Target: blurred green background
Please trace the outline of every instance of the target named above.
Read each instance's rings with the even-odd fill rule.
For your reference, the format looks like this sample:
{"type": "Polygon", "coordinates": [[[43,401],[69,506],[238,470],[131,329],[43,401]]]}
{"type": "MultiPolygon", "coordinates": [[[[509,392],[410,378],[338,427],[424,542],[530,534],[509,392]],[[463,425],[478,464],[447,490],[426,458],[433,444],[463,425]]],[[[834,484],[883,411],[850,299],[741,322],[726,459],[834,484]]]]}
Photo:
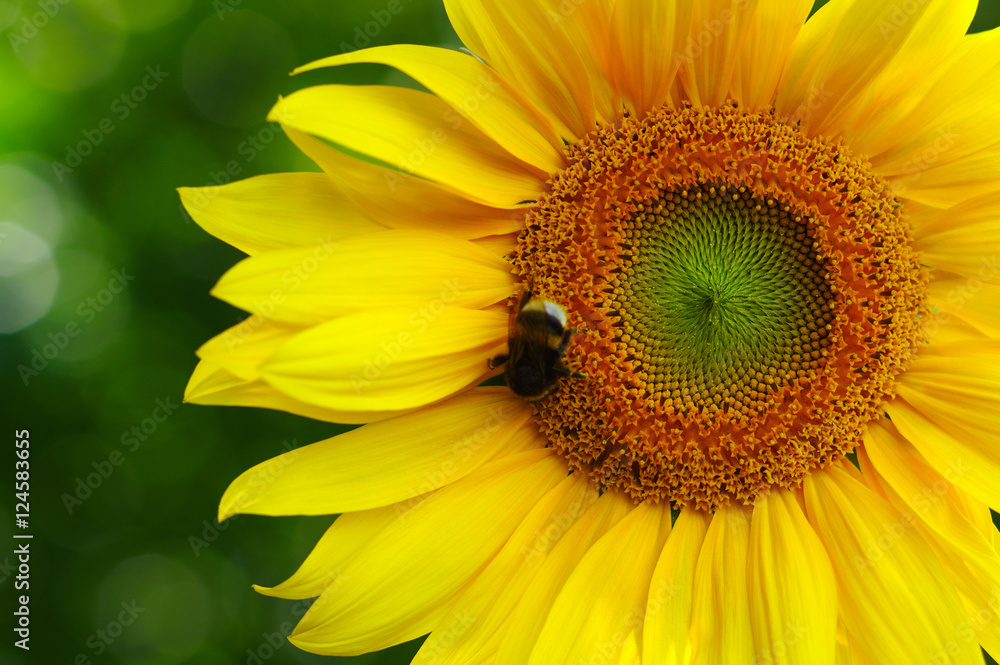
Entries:
{"type": "MultiPolygon", "coordinates": [[[[293,603],[256,595],[250,583],[276,584],[294,571],[333,518],[265,518],[245,515],[220,526],[215,521],[217,502],[228,483],[245,469],[290,447],[329,437],[342,429],[273,411],[180,405],[197,346],[244,316],[207,294],[217,278],[243,255],[200,230],[180,209],[175,187],[217,184],[227,179],[226,164],[236,161],[239,179],[273,171],[316,170],[264,117],[278,95],[321,82],[405,82],[404,77],[383,67],[356,66],[287,77],[293,67],[346,49],[399,42],[460,47],[439,0],[401,0],[404,11],[366,37],[362,32],[388,0],[297,0],[281,3],[258,0],[0,0],[0,324],[5,437],[28,428],[31,445],[31,652],[13,648],[10,627],[16,559],[11,541],[13,454],[4,454],[0,526],[0,584],[6,628],[0,650],[2,663],[170,665],[176,663],[244,664],[333,662],[298,650],[282,639],[301,615],[293,603]],[[118,623],[126,607],[138,616],[126,626],[118,623]]],[[[419,642],[338,663],[407,663],[419,642]]],[[[983,0],[974,30],[1000,24],[1000,2],[983,0]]]]}

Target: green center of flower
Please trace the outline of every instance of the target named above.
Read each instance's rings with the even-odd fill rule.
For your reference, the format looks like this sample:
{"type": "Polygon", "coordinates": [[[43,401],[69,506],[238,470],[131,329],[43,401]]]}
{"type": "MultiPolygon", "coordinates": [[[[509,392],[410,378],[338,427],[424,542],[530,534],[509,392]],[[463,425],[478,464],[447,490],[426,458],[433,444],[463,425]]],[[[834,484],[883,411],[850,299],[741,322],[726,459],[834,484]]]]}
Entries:
{"type": "Polygon", "coordinates": [[[825,265],[818,258],[806,221],[778,205],[774,199],[761,200],[744,190],[700,186],[662,194],[656,201],[639,209],[622,235],[636,251],[622,261],[623,316],[639,333],[636,345],[649,353],[651,361],[647,371],[657,390],[694,408],[729,408],[734,400],[782,382],[815,365],[821,354],[832,317],[825,265]]]}
{"type": "Polygon", "coordinates": [[[807,474],[839,460],[858,445],[867,422],[882,416],[884,402],[893,398],[897,378],[920,344],[927,277],[912,246],[911,229],[900,202],[870,164],[833,139],[805,136],[798,127],[768,112],[746,113],[731,103],[716,108],[670,107],[599,128],[568,149],[568,166],[549,180],[549,192],[530,210],[511,259],[516,273],[538,296],[564,307],[574,333],[566,350],[564,365],[587,378],[563,378],[559,390],[541,401],[535,420],[548,441],[578,471],[637,500],[653,498],[708,509],[733,502],[749,505],[773,487],[796,487],[807,474]]]}

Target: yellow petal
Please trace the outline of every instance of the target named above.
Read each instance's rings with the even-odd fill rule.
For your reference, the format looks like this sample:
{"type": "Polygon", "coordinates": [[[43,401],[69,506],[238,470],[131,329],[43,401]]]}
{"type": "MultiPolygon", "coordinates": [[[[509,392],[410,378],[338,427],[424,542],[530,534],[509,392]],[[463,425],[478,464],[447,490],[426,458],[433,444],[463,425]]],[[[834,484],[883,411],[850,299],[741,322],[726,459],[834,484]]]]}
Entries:
{"type": "Polygon", "coordinates": [[[692,664],[697,665],[735,665],[753,662],[755,655],[750,621],[748,591],[747,558],[750,526],[747,514],[743,507],[726,506],[716,511],[708,528],[695,571],[691,624],[692,664]]]}
{"type": "Polygon", "coordinates": [[[969,277],[975,276],[986,282],[996,281],[1000,275],[1000,266],[996,257],[1000,251],[1000,190],[963,203],[950,209],[924,215],[916,229],[914,247],[922,253],[922,262],[934,268],[945,270],[969,277]]]}
{"type": "MultiPolygon", "coordinates": [[[[545,554],[539,571],[531,580],[509,621],[496,658],[495,663],[526,663],[553,605],[565,582],[591,547],[633,510],[631,501],[617,493],[604,493],[595,503],[560,539],[551,552],[545,554]]],[[[534,547],[528,556],[534,558],[544,553],[534,547]]]]}
{"type": "MultiPolygon", "coordinates": [[[[892,102],[887,109],[877,108],[875,102],[863,121],[857,123],[862,136],[853,136],[851,142],[856,151],[871,155],[872,163],[883,176],[914,176],[913,181],[919,180],[919,173],[938,163],[946,164],[961,156],[971,154],[996,142],[996,136],[983,123],[990,109],[995,109],[998,100],[997,87],[1000,83],[996,69],[1000,64],[1000,29],[989,32],[962,37],[958,47],[949,50],[946,44],[939,41],[932,49],[928,47],[934,40],[925,40],[916,57],[901,55],[893,63],[899,71],[888,71],[883,79],[894,73],[899,95],[881,95],[881,99],[892,102]]],[[[975,12],[976,3],[964,0],[954,18],[975,12]]]]}
{"type": "Polygon", "coordinates": [[[996,446],[995,424],[1000,418],[1000,344],[992,339],[979,344],[937,345],[938,355],[926,354],[919,356],[900,381],[897,399],[885,406],[898,431],[916,447],[932,466],[958,486],[990,505],[1000,505],[1000,485],[995,481],[1000,475],[1000,451],[996,446]]]}
{"type": "Polygon", "coordinates": [[[929,35],[945,34],[951,30],[956,41],[966,30],[954,28],[965,18],[951,3],[914,3],[904,8],[898,3],[831,0],[808,20],[795,41],[777,92],[775,107],[779,115],[802,120],[803,127],[811,136],[838,133],[838,115],[852,112],[864,101],[871,85],[913,37],[913,48],[924,48],[917,41],[929,35]]]}
{"type": "Polygon", "coordinates": [[[691,623],[695,568],[711,518],[709,513],[692,509],[682,509],[656,565],[651,582],[643,631],[642,650],[643,662],[670,665],[680,665],[688,662],[691,656],[689,638],[691,623]]]}
{"type": "MultiPolygon", "coordinates": [[[[945,208],[996,192],[996,182],[1000,179],[1000,143],[995,143],[989,147],[946,163],[941,159],[932,166],[914,173],[887,178],[897,196],[932,206],[945,208]]],[[[983,121],[993,116],[985,113],[981,117],[983,121]]]]}
{"type": "Polygon", "coordinates": [[[360,50],[322,59],[296,69],[293,73],[353,63],[378,63],[396,68],[414,79],[451,106],[453,110],[443,119],[455,123],[466,119],[517,158],[545,172],[554,173],[565,166],[561,140],[542,115],[532,108],[515,90],[484,62],[467,54],[440,48],[412,45],[391,45],[360,50]]]}
{"type": "Polygon", "coordinates": [[[379,230],[383,227],[362,213],[357,207],[327,175],[320,173],[280,173],[259,176],[219,186],[183,187],[178,189],[183,205],[196,223],[212,235],[251,255],[271,250],[330,242],[356,234],[379,230]]]}
{"type": "Polygon", "coordinates": [[[557,662],[573,663],[588,662],[595,657],[602,657],[614,662],[620,655],[628,634],[635,630],[641,630],[651,576],[658,556],[670,528],[670,506],[645,503],[638,506],[590,549],[570,575],[555,601],[528,661],[528,665],[546,665],[557,662]]]}
{"type": "Polygon", "coordinates": [[[933,279],[928,288],[927,296],[929,305],[949,315],[956,316],[967,322],[986,335],[993,337],[1000,337],[1000,284],[987,282],[976,276],[933,279]]]}
{"type": "Polygon", "coordinates": [[[481,468],[473,474],[432,494],[404,519],[381,531],[343,566],[340,586],[326,589],[301,620],[290,640],[304,650],[329,655],[355,655],[381,649],[428,633],[442,618],[441,608],[452,602],[455,596],[482,567],[489,563],[538,500],[568,474],[565,464],[549,450],[541,449],[504,457],[481,468]]]}
{"type": "Polygon", "coordinates": [[[388,411],[343,411],[319,407],[298,401],[280,392],[260,379],[251,381],[240,378],[210,361],[203,360],[196,366],[185,391],[184,401],[203,405],[238,406],[274,409],[320,421],[349,424],[373,422],[408,412],[408,410],[388,411]]]}
{"type": "Polygon", "coordinates": [[[1000,654],[1000,588],[996,581],[996,570],[988,571],[975,566],[967,566],[963,557],[948,548],[939,539],[931,543],[943,563],[949,579],[959,592],[968,617],[960,629],[964,633],[974,632],[979,643],[989,654],[1000,654]]]}
{"type": "MultiPolygon", "coordinates": [[[[312,598],[320,595],[325,588],[335,582],[342,582],[342,568],[378,533],[397,522],[403,522],[418,514],[424,505],[424,501],[434,494],[436,490],[392,505],[368,510],[346,513],[338,517],[336,521],[326,532],[299,568],[289,579],[271,588],[254,585],[255,590],[265,595],[294,599],[312,598]]],[[[507,445],[507,452],[512,455],[541,448],[544,444],[535,428],[528,424],[513,435],[507,445]]],[[[439,615],[444,616],[442,607],[439,615]]]]}
{"type": "Polygon", "coordinates": [[[346,581],[343,577],[343,569],[374,537],[397,522],[404,521],[421,508],[428,495],[397,504],[369,510],[348,513],[338,516],[293,575],[283,582],[273,587],[254,585],[254,590],[263,595],[288,599],[302,599],[318,597],[331,583],[336,589],[346,581]]]}
{"type": "Polygon", "coordinates": [[[675,82],[678,69],[684,61],[682,56],[691,25],[692,3],[663,0],[618,0],[615,4],[612,17],[611,66],[615,86],[632,112],[641,115],[660,106],[668,101],[675,82]]]}
{"type": "Polygon", "coordinates": [[[435,402],[484,379],[489,372],[487,360],[504,349],[508,327],[508,315],[502,312],[463,309],[437,302],[410,308],[368,310],[343,316],[300,333],[281,348],[262,366],[261,373],[266,381],[283,392],[303,402],[340,410],[402,410],[435,402]]]}
{"type": "Polygon", "coordinates": [[[259,366],[292,337],[302,331],[302,327],[279,324],[269,320],[260,314],[255,314],[209,340],[196,351],[198,357],[208,361],[245,381],[253,381],[260,378],[259,366]]]}
{"type": "Polygon", "coordinates": [[[615,115],[608,84],[598,59],[607,49],[607,26],[612,12],[609,0],[595,0],[569,5],[558,0],[445,0],[445,6],[452,25],[464,44],[493,67],[537,108],[549,114],[561,135],[568,140],[575,140],[590,131],[599,119],[612,119],[615,115]]]}
{"type": "Polygon", "coordinates": [[[836,466],[806,477],[804,491],[809,520],[826,549],[836,574],[840,616],[851,636],[852,646],[873,663],[908,663],[931,662],[940,655],[942,663],[982,663],[978,643],[958,631],[966,616],[956,591],[944,578],[944,570],[935,554],[927,544],[890,505],[836,466]]]}
{"type": "MultiPolygon", "coordinates": [[[[915,449],[898,434],[890,423],[869,426],[865,441],[865,447],[888,489],[890,501],[906,518],[913,514],[920,519],[913,522],[932,544],[946,565],[950,577],[963,597],[973,623],[993,624],[1000,606],[1000,555],[975,524],[964,515],[961,494],[949,480],[932,469],[915,449]],[[975,617],[985,611],[990,621],[979,621],[975,617]]],[[[984,636],[994,647],[1000,645],[1000,622],[996,622],[996,627],[984,631],[985,625],[974,626],[980,634],[980,643],[984,636]]]]}
{"type": "Polygon", "coordinates": [[[466,239],[517,232],[523,227],[523,210],[515,206],[509,209],[489,206],[465,198],[460,191],[435,182],[412,177],[400,178],[398,172],[351,157],[302,132],[286,127],[285,132],[298,148],[326,172],[343,190],[346,196],[371,219],[388,228],[432,230],[466,239]]]}
{"type": "Polygon", "coordinates": [[[434,302],[476,309],[507,299],[515,289],[508,265],[499,255],[491,254],[468,241],[429,231],[403,230],[385,230],[377,233],[360,235],[335,243],[269,252],[245,259],[229,270],[212,290],[213,295],[239,308],[287,323],[311,325],[364,309],[417,306],[434,302]]]}
{"type": "Polygon", "coordinates": [[[505,450],[513,433],[522,426],[530,413],[522,401],[503,388],[479,388],[418,412],[364,426],[329,439],[293,450],[251,468],[231,483],[220,503],[220,518],[224,519],[236,513],[272,515],[322,515],[369,509],[407,500],[454,482],[470,474],[491,458],[505,450]]]}
{"type": "MultiPolygon", "coordinates": [[[[923,99],[938,76],[952,66],[962,52],[967,41],[965,34],[976,12],[977,0],[956,0],[945,4],[928,3],[927,11],[920,15],[910,12],[911,7],[896,7],[877,27],[887,41],[892,39],[894,32],[904,33],[905,37],[892,57],[866,87],[863,94],[844,106],[836,116],[828,119],[825,132],[842,136],[854,145],[856,132],[870,131],[869,123],[886,134],[881,145],[904,144],[912,139],[900,125],[907,126],[907,115],[924,104],[923,99]]],[[[918,126],[908,125],[910,132],[923,135],[934,116],[922,116],[926,122],[918,126]]],[[[862,139],[855,147],[856,153],[867,154],[867,143],[862,139]]],[[[890,171],[882,171],[877,163],[878,172],[888,175],[890,171]]]]}
{"type": "Polygon", "coordinates": [[[641,661],[639,655],[639,650],[637,642],[636,631],[631,631],[625,641],[619,660],[619,665],[641,665],[641,661]]]}
{"type": "Polygon", "coordinates": [[[747,567],[748,573],[751,624],[758,661],[786,665],[801,663],[834,665],[837,618],[837,594],[833,569],[825,550],[791,491],[777,489],[755,502],[751,522],[747,567]]]}
{"type": "Polygon", "coordinates": [[[598,488],[585,476],[574,474],[565,479],[538,502],[490,564],[470,584],[453,606],[444,620],[430,635],[412,661],[411,665],[451,665],[492,662],[507,625],[506,620],[523,596],[528,585],[551,550],[598,498],[598,488]]]}
{"type": "Polygon", "coordinates": [[[324,85],[301,90],[279,101],[267,118],[288,127],[327,139],[342,146],[400,169],[397,173],[387,172],[388,182],[397,183],[415,175],[448,185],[485,204],[512,205],[525,200],[536,200],[541,193],[547,175],[517,160],[480,131],[457,116],[449,120],[454,111],[447,104],[431,94],[405,88],[378,86],[324,85]]]}
{"type": "Polygon", "coordinates": [[[754,12],[748,16],[748,33],[738,58],[734,75],[734,96],[744,109],[751,111],[769,110],[773,103],[780,78],[795,41],[813,5],[812,0],[770,0],[758,3],[754,12]]]}
{"type": "Polygon", "coordinates": [[[696,106],[718,106],[730,98],[733,81],[739,58],[752,25],[751,19],[759,4],[758,0],[700,0],[693,3],[693,14],[689,33],[686,37],[683,47],[674,49],[682,55],[682,66],[679,75],[686,96],[696,106]]]}

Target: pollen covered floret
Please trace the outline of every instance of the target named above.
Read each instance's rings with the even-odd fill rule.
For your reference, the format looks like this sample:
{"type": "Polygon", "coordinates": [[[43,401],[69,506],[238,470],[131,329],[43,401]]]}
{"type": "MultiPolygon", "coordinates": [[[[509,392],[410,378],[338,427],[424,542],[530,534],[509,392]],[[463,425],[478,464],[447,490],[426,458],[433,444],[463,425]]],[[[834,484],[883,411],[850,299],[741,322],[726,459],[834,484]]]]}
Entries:
{"type": "Polygon", "coordinates": [[[549,397],[537,417],[544,433],[577,469],[638,499],[654,497],[708,509],[734,501],[748,504],[771,486],[794,486],[808,473],[842,457],[859,443],[863,424],[877,418],[917,346],[927,277],[912,249],[909,225],[887,185],[840,143],[804,137],[798,128],[769,113],[745,113],[732,104],[717,108],[667,109],[600,128],[570,149],[571,165],[552,179],[550,191],[529,214],[513,258],[515,268],[545,296],[565,305],[577,334],[567,353],[567,365],[587,376],[549,397]]]}

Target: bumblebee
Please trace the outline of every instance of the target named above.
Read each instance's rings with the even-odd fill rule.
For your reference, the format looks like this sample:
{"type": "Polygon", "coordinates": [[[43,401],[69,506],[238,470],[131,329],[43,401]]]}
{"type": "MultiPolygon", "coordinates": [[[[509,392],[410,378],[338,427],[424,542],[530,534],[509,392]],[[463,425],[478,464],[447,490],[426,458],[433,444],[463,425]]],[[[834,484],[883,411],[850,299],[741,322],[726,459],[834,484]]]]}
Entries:
{"type": "Polygon", "coordinates": [[[562,359],[574,330],[566,327],[567,319],[565,310],[553,302],[534,297],[530,289],[521,296],[516,317],[512,318],[508,342],[508,353],[499,355],[487,361],[491,370],[507,362],[504,376],[510,390],[530,402],[538,401],[558,391],[561,377],[586,378],[581,374],[571,371],[562,364],[562,359]]]}

